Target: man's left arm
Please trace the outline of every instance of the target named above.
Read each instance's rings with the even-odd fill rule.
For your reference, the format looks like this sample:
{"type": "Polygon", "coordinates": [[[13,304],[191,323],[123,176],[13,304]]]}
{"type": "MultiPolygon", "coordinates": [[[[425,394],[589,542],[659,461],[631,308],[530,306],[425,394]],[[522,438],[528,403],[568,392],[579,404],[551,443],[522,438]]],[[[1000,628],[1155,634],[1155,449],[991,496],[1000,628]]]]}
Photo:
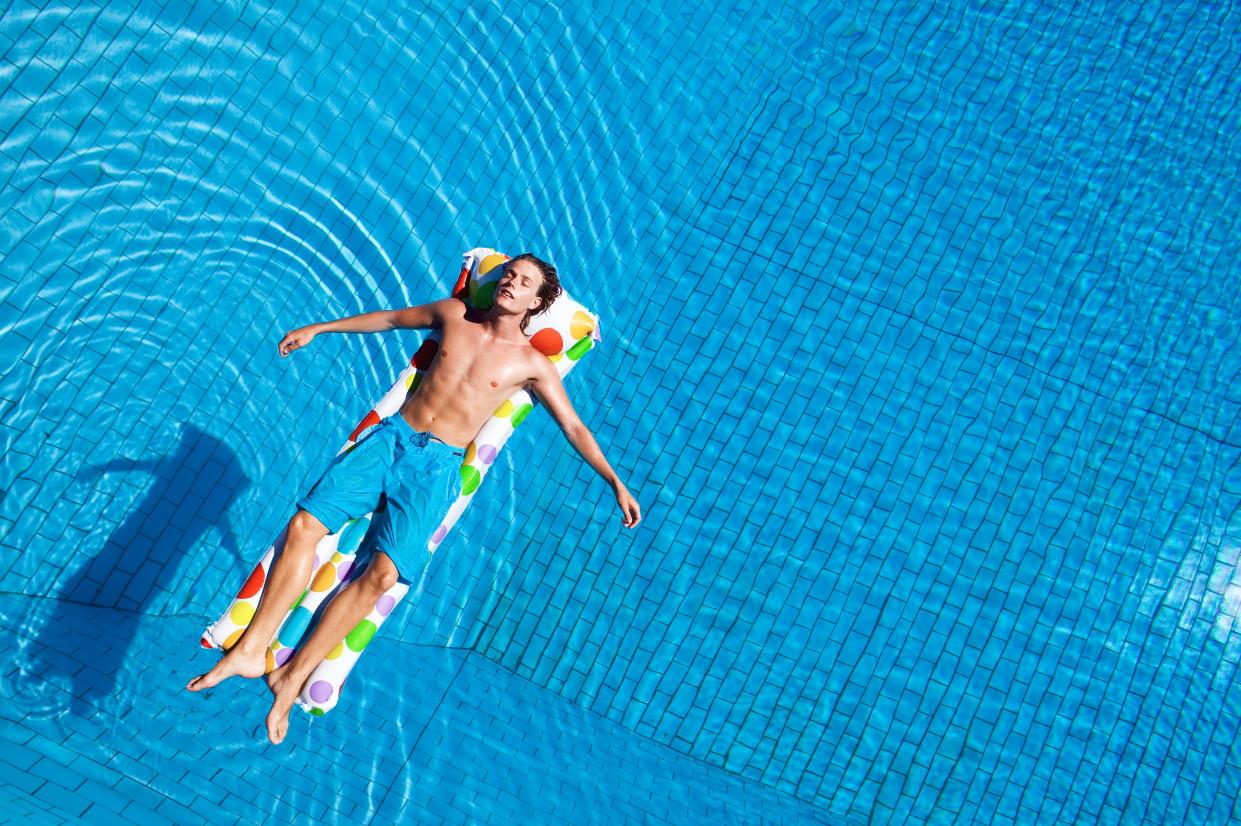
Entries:
{"type": "Polygon", "coordinates": [[[530,383],[530,388],[549,410],[569,442],[589,465],[607,482],[613,487],[622,515],[622,523],[629,528],[636,527],[641,520],[640,507],[607,461],[592,434],[582,422],[573,407],[566,393],[555,365],[540,355],[537,371],[530,383]]]}

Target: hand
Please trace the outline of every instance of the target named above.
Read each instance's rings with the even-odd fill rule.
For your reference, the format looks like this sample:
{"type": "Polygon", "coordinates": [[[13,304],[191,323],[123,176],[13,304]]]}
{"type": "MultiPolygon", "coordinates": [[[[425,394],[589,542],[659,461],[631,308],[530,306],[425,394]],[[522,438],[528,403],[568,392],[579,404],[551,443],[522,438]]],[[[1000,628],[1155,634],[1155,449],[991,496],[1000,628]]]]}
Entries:
{"type": "Polygon", "coordinates": [[[280,356],[283,357],[294,350],[306,346],[318,334],[312,325],[297,329],[287,333],[278,346],[280,356]]]}
{"type": "Polygon", "coordinates": [[[623,485],[619,485],[616,490],[617,501],[622,513],[622,522],[625,527],[629,528],[633,528],[637,526],[641,520],[640,508],[637,502],[623,485]]]}

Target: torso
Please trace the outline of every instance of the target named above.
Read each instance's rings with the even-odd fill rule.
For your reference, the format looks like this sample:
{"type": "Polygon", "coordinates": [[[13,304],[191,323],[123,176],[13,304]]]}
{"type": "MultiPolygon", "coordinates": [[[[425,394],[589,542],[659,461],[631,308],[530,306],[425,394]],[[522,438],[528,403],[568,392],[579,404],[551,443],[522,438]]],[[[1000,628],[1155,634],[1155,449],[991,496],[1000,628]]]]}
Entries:
{"type": "Polygon", "coordinates": [[[465,448],[487,420],[508,397],[534,377],[535,358],[545,358],[526,341],[513,343],[493,338],[486,326],[469,318],[462,303],[459,317],[454,311],[444,323],[439,350],[415,391],[407,397],[399,412],[415,430],[428,432],[449,444],[465,448]]]}

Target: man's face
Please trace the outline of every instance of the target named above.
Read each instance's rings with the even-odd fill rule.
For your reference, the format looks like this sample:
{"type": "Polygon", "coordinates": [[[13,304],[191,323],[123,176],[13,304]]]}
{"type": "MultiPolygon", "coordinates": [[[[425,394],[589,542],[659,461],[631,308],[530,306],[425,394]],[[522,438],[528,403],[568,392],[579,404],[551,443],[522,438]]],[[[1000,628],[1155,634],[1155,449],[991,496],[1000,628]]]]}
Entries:
{"type": "Polygon", "coordinates": [[[540,304],[537,292],[543,281],[542,272],[532,263],[525,260],[507,263],[504,273],[497,283],[494,301],[503,308],[523,312],[537,308],[540,304]]]}

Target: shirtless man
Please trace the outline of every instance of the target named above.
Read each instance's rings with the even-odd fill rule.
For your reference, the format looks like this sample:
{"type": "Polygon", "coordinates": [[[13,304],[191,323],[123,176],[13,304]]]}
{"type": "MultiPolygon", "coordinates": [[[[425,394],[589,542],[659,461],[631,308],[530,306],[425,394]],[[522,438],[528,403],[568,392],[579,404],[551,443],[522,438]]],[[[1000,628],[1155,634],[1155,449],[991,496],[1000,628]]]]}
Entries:
{"type": "Polygon", "coordinates": [[[310,580],[315,548],[323,537],[342,528],[346,520],[373,510],[381,490],[387,498],[387,511],[376,519],[376,549],[365,571],[333,598],[310,638],[284,663],[266,677],[275,697],[266,721],[270,742],[279,744],[286,736],[289,712],[309,674],[399,579],[399,562],[409,562],[428,539],[435,522],[459,492],[459,467],[464,449],[499,405],[518,388],[527,387],[545,404],[574,448],[614,490],[624,527],[633,528],[641,521],[639,505],[620,480],[569,402],[555,365],[531,346],[523,332],[529,318],[561,292],[554,267],[525,253],[506,262],[491,309],[481,313],[452,298],[395,311],[378,311],[296,329],[278,344],[281,357],[308,344],[320,332],[379,332],[399,328],[441,328],[441,348],[418,386],[396,413],[364,433],[353,449],[336,457],[317,484],[298,503],[298,510],[288,523],[286,545],[275,561],[255,614],[244,634],[212,669],[187,683],[187,689],[198,692],[232,676],[259,677],[265,673],[266,652],[282,618],[310,580]]]}

